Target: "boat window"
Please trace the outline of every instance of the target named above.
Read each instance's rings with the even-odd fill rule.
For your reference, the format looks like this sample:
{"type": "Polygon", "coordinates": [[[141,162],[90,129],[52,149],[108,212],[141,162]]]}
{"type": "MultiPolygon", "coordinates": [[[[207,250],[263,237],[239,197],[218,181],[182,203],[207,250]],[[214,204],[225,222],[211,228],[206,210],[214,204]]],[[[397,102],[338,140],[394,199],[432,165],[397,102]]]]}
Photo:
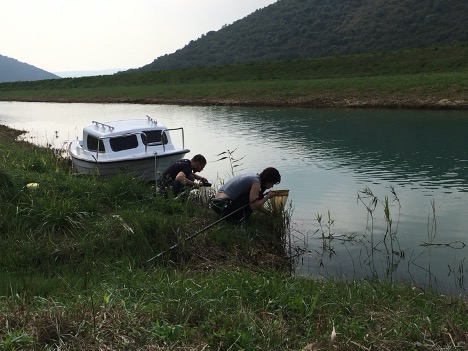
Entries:
{"type": "Polygon", "coordinates": [[[148,131],[143,131],[142,137],[143,143],[147,144],[156,143],[160,143],[167,144],[168,142],[167,138],[166,133],[165,133],[161,134],[161,130],[152,130],[148,131]],[[146,142],[147,137],[148,140],[146,142]],[[145,139],[145,134],[146,136],[146,138],[145,139]],[[162,138],[161,135],[162,134],[162,138]]]}
{"type": "MultiPolygon", "coordinates": [[[[87,146],[88,150],[93,151],[97,151],[98,145],[98,138],[94,137],[96,136],[88,135],[87,138],[87,146]]],[[[102,139],[100,140],[99,141],[99,152],[105,152],[105,147],[102,139]]]]}
{"type": "Polygon", "coordinates": [[[124,150],[133,149],[138,147],[138,143],[137,136],[135,135],[125,135],[127,136],[122,136],[111,138],[110,139],[110,145],[112,150],[116,152],[116,151],[120,151],[124,150]]]}

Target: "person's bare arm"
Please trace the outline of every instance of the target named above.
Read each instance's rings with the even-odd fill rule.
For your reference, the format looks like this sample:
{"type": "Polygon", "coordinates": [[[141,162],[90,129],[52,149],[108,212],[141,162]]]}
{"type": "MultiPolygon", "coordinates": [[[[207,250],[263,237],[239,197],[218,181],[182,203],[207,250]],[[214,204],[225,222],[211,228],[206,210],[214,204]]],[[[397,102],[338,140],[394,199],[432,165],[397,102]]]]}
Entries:
{"type": "Polygon", "coordinates": [[[274,192],[272,190],[261,199],[257,198],[259,197],[260,189],[260,183],[254,183],[251,188],[249,198],[250,204],[250,208],[253,210],[257,210],[263,213],[267,214],[270,212],[263,207],[266,201],[271,198],[275,196],[274,192]]]}
{"type": "Polygon", "coordinates": [[[197,182],[191,180],[187,178],[184,172],[179,172],[176,177],[175,179],[183,184],[190,185],[196,187],[200,186],[196,183],[197,182]]]}

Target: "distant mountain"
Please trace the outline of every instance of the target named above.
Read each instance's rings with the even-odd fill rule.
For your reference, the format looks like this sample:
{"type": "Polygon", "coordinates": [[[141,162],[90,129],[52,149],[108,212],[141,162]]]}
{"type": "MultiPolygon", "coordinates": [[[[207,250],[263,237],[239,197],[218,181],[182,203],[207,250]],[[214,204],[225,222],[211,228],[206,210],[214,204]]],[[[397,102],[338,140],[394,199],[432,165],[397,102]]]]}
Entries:
{"type": "Polygon", "coordinates": [[[50,79],[56,79],[61,77],[26,63],[21,62],[17,60],[6,56],[0,55],[0,82],[28,81],[32,81],[50,79]]]}
{"type": "Polygon", "coordinates": [[[161,56],[148,65],[129,71],[154,71],[180,68],[290,59],[371,52],[452,44],[456,42],[468,42],[468,0],[280,0],[275,3],[257,11],[244,18],[224,27],[218,31],[211,31],[172,54],[161,56]]]}
{"type": "Polygon", "coordinates": [[[93,76],[110,75],[122,71],[122,69],[105,69],[103,70],[81,71],[72,71],[54,72],[54,75],[55,74],[62,78],[71,78],[84,77],[93,76]]]}

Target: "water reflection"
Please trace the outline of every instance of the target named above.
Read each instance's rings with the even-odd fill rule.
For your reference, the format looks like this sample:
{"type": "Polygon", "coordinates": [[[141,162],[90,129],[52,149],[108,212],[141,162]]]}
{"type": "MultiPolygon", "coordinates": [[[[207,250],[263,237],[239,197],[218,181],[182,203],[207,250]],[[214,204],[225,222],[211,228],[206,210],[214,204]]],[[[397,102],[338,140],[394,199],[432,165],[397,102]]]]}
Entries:
{"type": "Polygon", "coordinates": [[[294,242],[306,251],[299,263],[298,271],[309,275],[368,276],[384,276],[428,286],[436,281],[440,290],[459,291],[464,280],[467,249],[465,245],[468,223],[465,212],[468,205],[468,142],[464,134],[468,127],[468,117],[465,112],[339,110],[209,107],[100,104],[52,104],[0,103],[0,123],[29,130],[34,142],[46,141],[59,147],[80,136],[82,128],[93,120],[104,121],[150,115],[172,127],[184,126],[186,144],[194,153],[203,153],[209,160],[203,174],[215,183],[229,178],[232,173],[229,162],[215,162],[219,153],[234,149],[237,157],[244,157],[238,170],[259,171],[268,166],[277,166],[282,174],[281,189],[289,189],[293,208],[292,218],[294,242]],[[368,189],[381,201],[373,213],[371,236],[368,209],[357,197],[363,189],[368,189]],[[394,225],[389,235],[382,204],[386,196],[391,200],[388,208],[394,225]],[[431,241],[432,217],[437,219],[437,230],[430,246],[421,245],[431,241]],[[395,191],[398,201],[394,201],[391,188],[395,191]]]}
{"type": "MultiPolygon", "coordinates": [[[[412,182],[425,181],[427,185],[442,186],[447,189],[467,191],[468,167],[468,142],[465,134],[468,129],[468,117],[460,113],[452,113],[449,118],[438,112],[390,111],[335,111],[319,112],[307,110],[271,111],[256,114],[255,118],[266,121],[271,131],[267,137],[288,147],[299,151],[297,155],[301,157],[300,161],[306,160],[323,163],[326,169],[342,167],[353,169],[357,179],[367,182],[369,178],[376,179],[397,181],[402,184],[408,184],[412,182]],[[300,151],[307,151],[307,155],[300,151]]],[[[249,122],[245,119],[237,124],[249,122]]]]}

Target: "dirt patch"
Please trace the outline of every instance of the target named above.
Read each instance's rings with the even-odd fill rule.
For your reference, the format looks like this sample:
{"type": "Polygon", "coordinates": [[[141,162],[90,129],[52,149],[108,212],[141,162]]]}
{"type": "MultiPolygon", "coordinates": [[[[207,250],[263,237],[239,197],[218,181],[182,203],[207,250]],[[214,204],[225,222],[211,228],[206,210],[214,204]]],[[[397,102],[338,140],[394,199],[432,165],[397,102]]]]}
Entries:
{"type": "Polygon", "coordinates": [[[19,130],[18,130],[10,128],[6,126],[0,124],[0,137],[1,139],[5,139],[16,140],[17,137],[27,132],[19,130]]]}
{"type": "Polygon", "coordinates": [[[413,98],[397,96],[389,96],[385,98],[377,97],[372,97],[352,96],[342,97],[326,95],[315,95],[313,96],[304,96],[292,98],[287,100],[264,97],[255,99],[235,99],[231,98],[223,99],[212,99],[208,98],[200,99],[176,99],[154,98],[103,98],[81,99],[37,99],[17,100],[15,101],[34,102],[79,103],[116,103],[166,105],[205,106],[235,106],[258,107],[295,107],[318,108],[341,108],[404,109],[441,110],[468,110],[468,99],[455,99],[432,97],[422,98],[413,98]]]}
{"type": "Polygon", "coordinates": [[[420,99],[399,98],[391,97],[387,99],[373,98],[366,99],[349,97],[350,98],[340,98],[328,96],[315,96],[311,97],[300,97],[289,100],[272,99],[266,98],[251,100],[229,99],[156,99],[152,98],[142,99],[127,99],[123,98],[115,99],[98,99],[91,101],[81,101],[79,102],[100,103],[123,103],[146,104],[155,104],[205,106],[224,106],[289,107],[328,108],[366,108],[403,109],[464,110],[468,109],[468,100],[457,100],[432,98],[420,99]]]}

